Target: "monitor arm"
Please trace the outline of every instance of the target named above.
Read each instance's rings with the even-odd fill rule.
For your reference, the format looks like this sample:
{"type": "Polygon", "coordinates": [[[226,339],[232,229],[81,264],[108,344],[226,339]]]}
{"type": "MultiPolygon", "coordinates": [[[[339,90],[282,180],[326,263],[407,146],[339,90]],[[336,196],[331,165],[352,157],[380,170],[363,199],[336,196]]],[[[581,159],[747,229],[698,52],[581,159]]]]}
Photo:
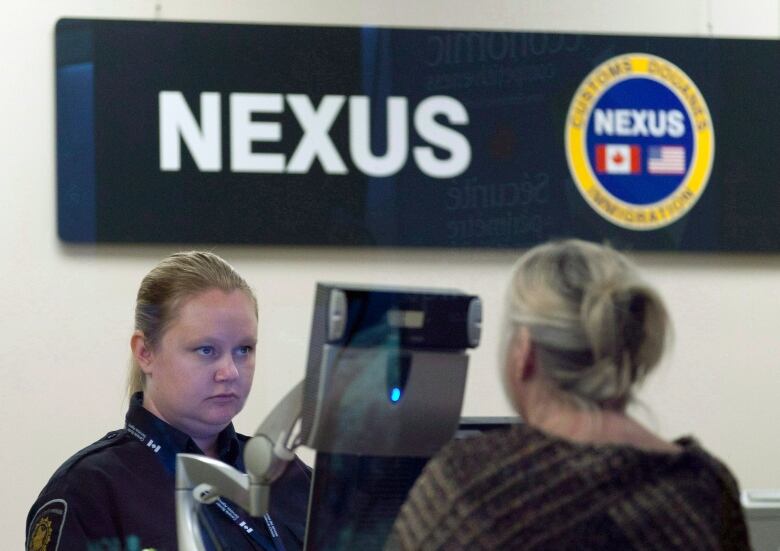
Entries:
{"type": "Polygon", "coordinates": [[[303,391],[302,380],[276,405],[246,444],[244,450],[244,459],[246,474],[218,460],[197,454],[177,454],[176,467],[176,509],[178,548],[182,551],[206,551],[197,517],[197,511],[201,504],[215,503],[220,497],[225,497],[241,507],[253,517],[261,517],[268,511],[271,484],[278,479],[295,456],[294,450],[300,443],[293,435],[301,414],[303,391]]]}

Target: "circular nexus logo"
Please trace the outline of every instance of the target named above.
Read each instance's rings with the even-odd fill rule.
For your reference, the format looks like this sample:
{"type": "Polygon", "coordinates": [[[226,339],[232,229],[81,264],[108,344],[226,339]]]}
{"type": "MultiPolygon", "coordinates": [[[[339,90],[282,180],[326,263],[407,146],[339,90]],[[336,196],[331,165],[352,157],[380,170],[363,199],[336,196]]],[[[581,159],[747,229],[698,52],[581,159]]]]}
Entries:
{"type": "Polygon", "coordinates": [[[711,118],[706,102],[696,86],[682,70],[667,60],[649,54],[632,53],[613,57],[595,68],[582,82],[569,108],[565,131],[565,146],[569,168],[577,188],[593,209],[610,222],[631,230],[651,230],[666,226],[685,216],[705,190],[711,169],[715,145],[711,118]]]}

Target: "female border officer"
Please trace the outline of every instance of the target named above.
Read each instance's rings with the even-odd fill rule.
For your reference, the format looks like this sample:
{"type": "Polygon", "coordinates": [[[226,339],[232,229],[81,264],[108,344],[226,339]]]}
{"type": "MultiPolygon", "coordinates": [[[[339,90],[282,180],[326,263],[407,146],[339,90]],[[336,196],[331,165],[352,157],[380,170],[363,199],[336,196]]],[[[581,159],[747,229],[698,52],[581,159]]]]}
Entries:
{"type": "MultiPolygon", "coordinates": [[[[167,257],[143,279],[137,297],[134,332],[131,338],[132,359],[129,377],[130,402],[124,429],[113,431],[67,460],[50,479],[27,516],[27,550],[148,549],[171,551],[177,550],[174,493],[174,465],[176,453],[203,453],[243,470],[243,449],[248,437],[235,432],[231,419],[242,410],[251,388],[254,373],[258,318],[256,298],[244,279],[220,257],[209,252],[184,252],[167,257]]],[[[240,549],[293,550],[302,548],[310,479],[309,471],[297,458],[273,487],[270,513],[262,520],[253,519],[235,505],[226,501],[202,507],[201,522],[205,541],[216,549],[240,549]]]]}

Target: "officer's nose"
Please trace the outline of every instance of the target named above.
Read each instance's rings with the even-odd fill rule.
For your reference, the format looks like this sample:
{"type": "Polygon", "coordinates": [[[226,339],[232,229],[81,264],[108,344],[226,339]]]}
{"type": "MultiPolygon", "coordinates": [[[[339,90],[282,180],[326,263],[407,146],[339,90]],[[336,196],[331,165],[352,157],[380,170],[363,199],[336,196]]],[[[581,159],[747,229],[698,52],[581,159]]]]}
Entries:
{"type": "Polygon", "coordinates": [[[224,359],[219,364],[215,376],[215,381],[220,382],[230,381],[238,378],[239,374],[238,366],[236,364],[235,358],[231,355],[226,355],[224,359]]]}

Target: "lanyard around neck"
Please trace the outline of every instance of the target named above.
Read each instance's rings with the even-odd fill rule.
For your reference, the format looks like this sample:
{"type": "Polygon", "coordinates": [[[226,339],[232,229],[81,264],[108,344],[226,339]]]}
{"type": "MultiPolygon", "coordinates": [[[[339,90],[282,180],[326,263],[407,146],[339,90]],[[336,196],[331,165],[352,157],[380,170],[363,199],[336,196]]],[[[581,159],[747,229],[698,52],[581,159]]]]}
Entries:
{"type": "MultiPolygon", "coordinates": [[[[175,475],[175,469],[176,451],[170,446],[170,442],[157,442],[130,422],[126,422],[126,430],[141,442],[148,451],[156,456],[163,466],[171,475],[175,475]]],[[[237,527],[241,529],[242,533],[264,549],[268,549],[267,539],[256,529],[252,520],[248,516],[246,519],[230,504],[220,497],[213,505],[237,527]]],[[[263,518],[275,551],[287,551],[275,524],[270,515],[266,513],[263,518]]]]}

